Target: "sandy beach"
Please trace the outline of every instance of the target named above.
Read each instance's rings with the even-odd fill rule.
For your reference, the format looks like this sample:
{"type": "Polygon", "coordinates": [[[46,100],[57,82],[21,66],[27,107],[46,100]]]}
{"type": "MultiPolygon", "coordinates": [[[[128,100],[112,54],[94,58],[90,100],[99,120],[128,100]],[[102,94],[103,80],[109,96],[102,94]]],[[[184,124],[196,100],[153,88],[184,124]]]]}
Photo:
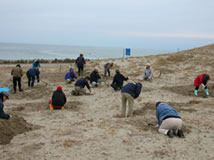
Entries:
{"type": "MultiPolygon", "coordinates": [[[[13,117],[9,120],[0,119],[0,160],[63,160],[67,159],[80,160],[94,160],[98,159],[109,160],[113,160],[166,159],[185,160],[183,159],[206,160],[214,160],[214,154],[214,81],[214,45],[210,45],[204,47],[183,51],[173,54],[169,54],[140,57],[128,57],[124,59],[115,59],[95,60],[87,61],[84,73],[85,76],[90,74],[96,66],[103,77],[103,67],[106,62],[112,62],[115,64],[111,72],[111,77],[104,77],[102,85],[96,88],[92,88],[92,95],[78,96],[72,96],[71,92],[74,87],[74,83],[70,84],[65,84],[64,77],[70,65],[74,66],[74,64],[41,64],[41,83],[35,83],[34,89],[27,86],[27,78],[25,74],[22,79],[23,92],[11,93],[9,100],[5,102],[5,113],[13,113],[13,117]],[[120,113],[121,101],[121,93],[113,90],[110,86],[114,73],[114,68],[119,68],[122,74],[129,77],[127,82],[141,82],[143,86],[140,96],[135,100],[134,111],[134,116],[127,118],[118,118],[114,116],[120,113]],[[180,114],[183,120],[184,139],[175,137],[171,139],[158,133],[156,128],[155,103],[158,101],[163,101],[174,107],[180,114]],[[64,110],[58,110],[50,111],[48,107],[48,101],[51,97],[53,92],[60,84],[67,98],[67,102],[64,110]],[[193,82],[196,76],[205,72],[209,74],[211,78],[208,84],[210,95],[208,98],[203,91],[200,87],[198,97],[194,96],[194,89],[193,82]],[[143,81],[143,70],[146,63],[150,62],[154,71],[154,77],[151,82],[143,81]]],[[[11,70],[15,65],[5,65],[0,65],[0,87],[3,88],[7,87],[12,89],[12,78],[10,74],[11,70]]],[[[24,72],[31,67],[31,64],[25,65],[21,64],[24,72]]]]}

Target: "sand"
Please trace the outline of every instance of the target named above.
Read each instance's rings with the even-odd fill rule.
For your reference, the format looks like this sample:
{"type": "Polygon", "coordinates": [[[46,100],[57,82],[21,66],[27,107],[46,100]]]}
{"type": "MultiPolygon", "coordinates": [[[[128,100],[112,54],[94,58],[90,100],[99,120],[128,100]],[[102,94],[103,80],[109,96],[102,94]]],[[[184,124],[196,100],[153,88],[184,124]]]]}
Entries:
{"type": "MultiPolygon", "coordinates": [[[[97,159],[112,160],[123,159],[127,160],[134,159],[174,159],[178,160],[189,159],[201,160],[204,159],[209,160],[214,159],[214,115],[214,81],[212,80],[214,76],[214,45],[210,45],[205,47],[184,51],[174,54],[170,54],[140,57],[131,57],[123,59],[92,60],[87,62],[84,75],[88,75],[97,66],[103,78],[103,65],[107,62],[112,62],[115,64],[114,68],[120,68],[122,74],[129,77],[128,82],[140,82],[144,85],[140,96],[135,101],[134,112],[134,116],[129,118],[118,118],[114,116],[120,113],[121,100],[121,96],[120,92],[115,92],[110,86],[114,72],[113,68],[111,71],[112,76],[103,79],[104,83],[97,88],[92,88],[93,95],[77,96],[72,96],[71,92],[74,87],[74,83],[70,84],[66,84],[64,80],[64,76],[71,64],[41,64],[41,82],[35,84],[35,88],[28,88],[26,75],[22,79],[24,92],[11,93],[9,100],[5,102],[5,112],[14,114],[10,120],[0,120],[0,160],[27,160],[32,159],[39,160],[48,159],[46,160],[83,159],[91,160],[97,159]],[[172,139],[158,133],[156,128],[155,105],[156,101],[163,101],[174,107],[180,114],[184,122],[183,127],[185,138],[181,139],[176,137],[172,139]],[[51,97],[53,92],[59,84],[62,86],[68,101],[65,106],[65,110],[55,110],[51,112],[48,108],[48,101],[51,97]],[[208,84],[210,96],[206,97],[204,91],[200,88],[198,97],[195,97],[193,93],[194,89],[193,84],[194,78],[205,71],[212,77],[208,84]],[[154,79],[150,82],[142,80],[143,70],[144,66],[147,62],[151,63],[154,70],[154,79]]],[[[5,65],[0,65],[0,87],[7,87],[12,88],[12,79],[10,72],[14,65],[5,65]]],[[[25,72],[32,65],[22,65],[25,72]]]]}

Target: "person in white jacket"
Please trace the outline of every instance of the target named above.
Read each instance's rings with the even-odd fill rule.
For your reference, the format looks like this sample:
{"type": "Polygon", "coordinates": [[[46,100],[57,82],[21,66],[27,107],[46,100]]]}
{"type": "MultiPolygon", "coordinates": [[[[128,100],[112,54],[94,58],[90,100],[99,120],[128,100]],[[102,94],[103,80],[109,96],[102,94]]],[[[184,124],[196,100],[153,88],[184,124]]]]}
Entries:
{"type": "Polygon", "coordinates": [[[144,75],[143,79],[146,80],[152,80],[153,74],[153,70],[150,64],[151,63],[147,63],[144,69],[144,75]]]}

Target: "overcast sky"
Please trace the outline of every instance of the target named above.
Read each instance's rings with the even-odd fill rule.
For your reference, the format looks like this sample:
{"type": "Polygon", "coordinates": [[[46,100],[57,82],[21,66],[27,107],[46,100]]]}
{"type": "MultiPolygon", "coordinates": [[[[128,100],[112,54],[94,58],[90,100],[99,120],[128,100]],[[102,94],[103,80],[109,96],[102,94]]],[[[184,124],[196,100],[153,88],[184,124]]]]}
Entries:
{"type": "Polygon", "coordinates": [[[58,44],[71,45],[94,46],[123,47],[154,49],[167,49],[172,50],[177,48],[186,49],[214,43],[214,0],[0,0],[0,42],[30,43],[43,44],[58,44]]]}

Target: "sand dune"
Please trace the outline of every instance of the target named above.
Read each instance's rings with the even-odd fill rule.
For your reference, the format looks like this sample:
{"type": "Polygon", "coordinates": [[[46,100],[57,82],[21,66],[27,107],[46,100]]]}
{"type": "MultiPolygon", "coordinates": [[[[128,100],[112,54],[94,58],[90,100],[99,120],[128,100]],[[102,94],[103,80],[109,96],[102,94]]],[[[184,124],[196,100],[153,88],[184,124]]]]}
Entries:
{"type": "MultiPolygon", "coordinates": [[[[112,62],[115,64],[114,68],[119,68],[123,74],[129,77],[128,82],[142,82],[143,88],[139,98],[135,100],[134,116],[129,118],[117,118],[113,115],[120,113],[120,104],[121,106],[120,92],[115,92],[110,86],[114,72],[113,68],[111,77],[103,78],[104,83],[99,88],[92,88],[93,95],[79,96],[76,97],[71,95],[71,91],[74,87],[74,84],[66,84],[64,81],[64,76],[71,64],[41,64],[41,82],[33,88],[28,88],[26,75],[22,79],[24,91],[16,94],[11,93],[10,98],[5,104],[5,111],[14,114],[10,121],[0,120],[0,160],[18,159],[22,160],[37,159],[49,159],[53,160],[64,159],[102,159],[106,160],[119,159],[174,159],[178,160],[189,159],[204,159],[209,160],[214,159],[214,155],[213,151],[214,147],[214,115],[214,81],[212,80],[214,76],[214,45],[210,45],[203,47],[180,52],[175,54],[170,54],[141,57],[131,57],[123,59],[91,60],[87,63],[84,75],[87,75],[92,71],[94,67],[97,67],[103,77],[103,65],[107,62],[112,62]],[[159,134],[156,129],[155,104],[158,101],[164,101],[175,107],[182,117],[184,121],[184,129],[185,139],[176,138],[170,139],[166,136],[159,134]],[[48,101],[58,85],[62,86],[68,100],[64,110],[57,110],[51,112],[48,108],[48,101]],[[210,97],[205,96],[204,90],[199,90],[199,96],[195,97],[193,93],[193,81],[195,77],[205,71],[212,77],[208,84],[210,97]],[[154,70],[154,78],[152,82],[147,82],[142,80],[143,70],[144,66],[147,62],[151,63],[154,70]]],[[[12,84],[10,72],[13,65],[5,65],[0,65],[0,87],[7,87],[12,88],[12,84]]],[[[31,65],[23,65],[23,70],[26,71],[31,65]]]]}

